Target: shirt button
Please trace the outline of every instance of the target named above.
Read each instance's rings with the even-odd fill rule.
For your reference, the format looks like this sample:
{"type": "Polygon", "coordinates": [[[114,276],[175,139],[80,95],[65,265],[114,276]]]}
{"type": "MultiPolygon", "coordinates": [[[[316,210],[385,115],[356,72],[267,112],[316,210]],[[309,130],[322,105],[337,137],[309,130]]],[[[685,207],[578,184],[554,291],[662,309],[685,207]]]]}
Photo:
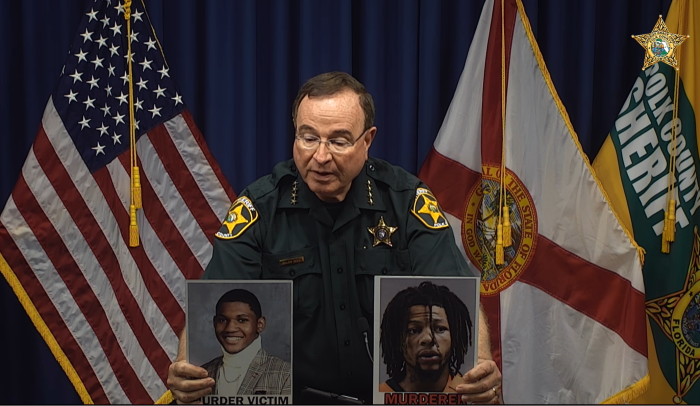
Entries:
{"type": "Polygon", "coordinates": [[[373,164],[370,164],[368,167],[370,171],[374,171],[375,169],[373,164]]]}
{"type": "Polygon", "coordinates": [[[350,340],[345,340],[344,344],[346,345],[344,346],[349,346],[350,344],[350,340]]]}
{"type": "Polygon", "coordinates": [[[337,267],[337,273],[341,274],[342,272],[343,274],[343,268],[339,267],[338,269],[337,267]]]}
{"type": "Polygon", "coordinates": [[[293,269],[289,271],[289,275],[293,277],[295,275],[295,271],[293,269]]]}
{"type": "Polygon", "coordinates": [[[343,303],[339,306],[340,310],[345,310],[346,307],[344,303],[343,303]]]}
{"type": "Polygon", "coordinates": [[[382,274],[387,275],[388,273],[388,271],[386,267],[385,266],[382,270],[382,274]]]}

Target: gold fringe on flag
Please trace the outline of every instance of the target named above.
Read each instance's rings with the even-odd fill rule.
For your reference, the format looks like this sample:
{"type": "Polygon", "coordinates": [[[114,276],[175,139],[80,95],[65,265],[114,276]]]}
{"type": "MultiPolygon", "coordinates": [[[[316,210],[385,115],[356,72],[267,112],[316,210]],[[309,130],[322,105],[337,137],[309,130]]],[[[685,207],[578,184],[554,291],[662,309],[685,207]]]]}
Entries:
{"type": "Polygon", "coordinates": [[[640,261],[640,266],[643,266],[644,264],[644,258],[646,251],[640,246],[635,244],[638,254],[640,261]]]}
{"type": "Polygon", "coordinates": [[[627,388],[605,400],[600,404],[629,404],[631,401],[645,393],[650,387],[650,376],[647,374],[641,379],[627,388]]]}

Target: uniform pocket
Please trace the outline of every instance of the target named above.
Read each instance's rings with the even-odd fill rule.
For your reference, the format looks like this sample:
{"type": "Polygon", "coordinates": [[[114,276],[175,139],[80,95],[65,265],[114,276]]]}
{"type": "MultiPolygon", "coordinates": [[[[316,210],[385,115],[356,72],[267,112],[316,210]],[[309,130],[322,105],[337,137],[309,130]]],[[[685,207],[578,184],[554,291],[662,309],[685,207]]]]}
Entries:
{"type": "Polygon", "coordinates": [[[263,279],[293,280],[294,318],[301,316],[312,317],[321,304],[323,299],[323,283],[317,247],[303,249],[274,254],[263,254],[262,258],[263,266],[263,279]]]}
{"type": "Polygon", "coordinates": [[[374,276],[407,276],[411,274],[410,259],[409,250],[389,249],[355,249],[355,258],[357,266],[355,277],[360,304],[365,312],[372,314],[374,307],[374,276]]]}

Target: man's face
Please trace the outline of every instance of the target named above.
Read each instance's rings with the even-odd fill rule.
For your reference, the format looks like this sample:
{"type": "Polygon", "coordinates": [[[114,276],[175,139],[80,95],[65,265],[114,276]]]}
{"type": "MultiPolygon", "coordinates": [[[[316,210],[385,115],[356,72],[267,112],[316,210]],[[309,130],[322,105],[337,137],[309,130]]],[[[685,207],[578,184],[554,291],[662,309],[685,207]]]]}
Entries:
{"type": "Polygon", "coordinates": [[[218,340],[225,351],[231,354],[235,354],[246,348],[265,328],[265,317],[257,318],[255,314],[247,303],[239,302],[227,302],[220,305],[217,309],[217,313],[214,317],[213,322],[215,333],[218,340]]]}
{"type": "MultiPolygon", "coordinates": [[[[294,144],[293,153],[295,163],[303,179],[312,191],[323,201],[332,203],[344,200],[355,177],[360,173],[368,156],[368,150],[376,132],[376,127],[372,127],[359,140],[356,144],[343,153],[330,152],[323,142],[314,150],[304,149],[297,140],[294,144]]],[[[359,95],[350,90],[344,90],[333,95],[312,98],[306,97],[300,102],[295,123],[297,135],[314,135],[324,141],[336,138],[352,142],[363,134],[365,117],[359,101],[359,95]]]]}
{"type": "Polygon", "coordinates": [[[404,355],[407,366],[412,367],[418,377],[425,381],[437,379],[448,365],[450,360],[451,340],[449,323],[444,308],[434,305],[431,310],[428,306],[415,305],[410,308],[406,334],[406,343],[404,355]],[[432,325],[430,321],[430,312],[432,312],[432,325]]]}

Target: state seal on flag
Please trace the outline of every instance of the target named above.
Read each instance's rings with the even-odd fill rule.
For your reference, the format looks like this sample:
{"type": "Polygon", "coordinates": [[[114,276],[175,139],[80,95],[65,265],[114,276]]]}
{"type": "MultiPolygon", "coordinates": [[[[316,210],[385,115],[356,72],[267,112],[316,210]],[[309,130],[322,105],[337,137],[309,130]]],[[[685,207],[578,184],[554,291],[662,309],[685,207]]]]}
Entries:
{"type": "Polygon", "coordinates": [[[473,186],[468,196],[462,229],[462,238],[466,253],[471,261],[479,267],[482,273],[481,294],[488,296],[496,294],[513,284],[527,267],[534,253],[538,234],[537,229],[537,216],[533,199],[519,178],[512,172],[507,170],[505,180],[506,187],[505,200],[510,214],[512,245],[504,248],[504,265],[496,265],[495,260],[496,231],[498,223],[499,207],[503,205],[500,201],[500,167],[495,165],[482,165],[482,180],[473,186]]]}
{"type": "Polygon", "coordinates": [[[696,359],[700,359],[700,281],[696,281],[692,287],[680,297],[671,317],[671,328],[673,340],[680,351],[687,356],[696,359]]]}

